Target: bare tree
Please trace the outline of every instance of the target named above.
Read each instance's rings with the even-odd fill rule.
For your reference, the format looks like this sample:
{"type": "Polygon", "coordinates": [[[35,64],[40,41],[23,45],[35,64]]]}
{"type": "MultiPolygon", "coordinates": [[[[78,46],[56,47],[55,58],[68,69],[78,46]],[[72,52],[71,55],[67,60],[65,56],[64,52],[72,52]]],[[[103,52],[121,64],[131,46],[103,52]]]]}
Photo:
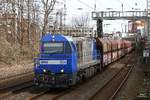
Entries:
{"type": "Polygon", "coordinates": [[[81,32],[81,29],[84,35],[84,31],[86,27],[89,27],[89,21],[90,23],[89,14],[87,13],[81,16],[77,16],[72,18],[72,27],[76,29],[80,32],[81,32]]]}
{"type": "Polygon", "coordinates": [[[73,17],[72,20],[72,26],[76,28],[80,27],[81,28],[87,26],[88,26],[88,24],[90,20],[88,14],[85,14],[85,15],[73,17]]]}
{"type": "Polygon", "coordinates": [[[43,23],[44,21],[43,25],[42,30],[42,36],[46,33],[48,26],[48,20],[49,16],[53,10],[54,6],[56,2],[56,0],[41,0],[43,5],[44,15],[43,23]]]}
{"type": "Polygon", "coordinates": [[[1,8],[0,9],[0,13],[1,19],[0,19],[2,23],[2,20],[6,22],[1,24],[5,27],[2,28],[6,30],[2,32],[6,35],[7,39],[8,41],[8,39],[12,41],[10,42],[16,42],[16,29],[15,22],[16,12],[15,5],[16,1],[14,0],[4,0],[0,1],[1,8]]]}

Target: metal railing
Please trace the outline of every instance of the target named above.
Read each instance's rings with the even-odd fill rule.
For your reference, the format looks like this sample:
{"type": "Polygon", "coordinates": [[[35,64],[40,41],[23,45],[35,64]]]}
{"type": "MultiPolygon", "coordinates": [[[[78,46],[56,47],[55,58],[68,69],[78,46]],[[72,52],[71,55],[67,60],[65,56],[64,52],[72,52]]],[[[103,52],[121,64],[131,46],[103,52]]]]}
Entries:
{"type": "Polygon", "coordinates": [[[104,19],[108,19],[123,18],[127,18],[125,19],[132,18],[146,18],[148,13],[146,12],[148,11],[122,11],[124,12],[120,11],[102,11],[98,12],[92,12],[92,18],[95,20],[100,18],[104,19]]]}

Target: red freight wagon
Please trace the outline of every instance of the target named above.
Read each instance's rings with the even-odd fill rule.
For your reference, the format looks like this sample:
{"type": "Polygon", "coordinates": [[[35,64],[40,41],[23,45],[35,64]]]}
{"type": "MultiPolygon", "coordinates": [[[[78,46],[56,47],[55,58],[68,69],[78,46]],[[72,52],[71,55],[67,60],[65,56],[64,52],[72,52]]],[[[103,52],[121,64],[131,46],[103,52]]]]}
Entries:
{"type": "Polygon", "coordinates": [[[126,41],[122,40],[121,45],[121,57],[125,55],[125,49],[124,51],[125,46],[125,42],[126,41]]]}
{"type": "Polygon", "coordinates": [[[112,47],[111,43],[108,38],[104,40],[107,42],[108,53],[107,51],[107,59],[108,57],[107,61],[108,59],[108,64],[112,63],[111,62],[111,52],[112,50],[111,45],[112,47]]]}
{"type": "Polygon", "coordinates": [[[112,61],[118,60],[117,59],[117,53],[118,45],[116,41],[117,40],[111,40],[112,48],[112,61]]]}
{"type": "Polygon", "coordinates": [[[107,39],[99,38],[97,38],[97,42],[98,48],[100,48],[102,52],[102,61],[103,67],[109,64],[108,57],[109,59],[108,55],[110,51],[109,52],[109,48],[108,44],[107,39]]]}
{"type": "Polygon", "coordinates": [[[117,40],[118,46],[118,58],[121,58],[121,48],[122,40],[117,40]]]}

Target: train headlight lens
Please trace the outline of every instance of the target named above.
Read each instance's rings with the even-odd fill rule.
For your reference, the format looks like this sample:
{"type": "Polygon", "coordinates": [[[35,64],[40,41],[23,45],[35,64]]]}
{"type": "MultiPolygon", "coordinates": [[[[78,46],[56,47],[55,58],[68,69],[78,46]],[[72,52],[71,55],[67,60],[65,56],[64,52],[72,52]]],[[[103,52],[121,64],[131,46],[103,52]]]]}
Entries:
{"type": "Polygon", "coordinates": [[[46,72],[46,69],[43,69],[43,72],[46,72]]]}
{"type": "Polygon", "coordinates": [[[65,70],[61,69],[61,73],[65,72],[63,71],[65,70]]]}
{"type": "Polygon", "coordinates": [[[37,68],[39,67],[39,64],[36,64],[34,65],[36,69],[37,68]]]}

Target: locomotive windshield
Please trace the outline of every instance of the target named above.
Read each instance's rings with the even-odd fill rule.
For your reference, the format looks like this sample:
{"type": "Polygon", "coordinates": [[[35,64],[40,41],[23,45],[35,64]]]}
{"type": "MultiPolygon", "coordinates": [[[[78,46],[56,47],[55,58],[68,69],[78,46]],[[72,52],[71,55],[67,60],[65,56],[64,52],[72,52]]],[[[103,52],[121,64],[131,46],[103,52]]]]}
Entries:
{"type": "Polygon", "coordinates": [[[43,50],[44,48],[43,52],[45,53],[56,54],[60,54],[64,53],[64,48],[63,43],[51,42],[46,42],[48,43],[43,43],[43,50]]]}

